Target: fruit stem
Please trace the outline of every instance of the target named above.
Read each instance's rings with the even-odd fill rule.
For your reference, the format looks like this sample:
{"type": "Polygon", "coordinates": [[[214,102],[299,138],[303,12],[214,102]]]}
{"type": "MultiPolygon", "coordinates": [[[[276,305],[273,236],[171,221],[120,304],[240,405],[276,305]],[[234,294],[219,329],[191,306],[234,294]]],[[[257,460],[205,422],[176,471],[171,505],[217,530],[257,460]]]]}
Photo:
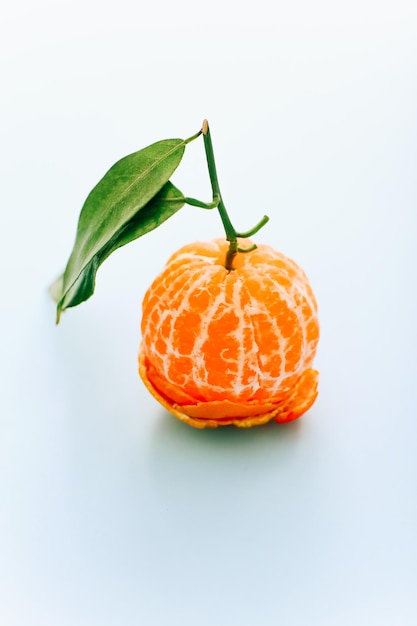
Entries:
{"type": "Polygon", "coordinates": [[[213,148],[208,121],[204,120],[202,126],[202,131],[209,174],[212,188],[213,198],[213,205],[217,207],[225,230],[226,238],[229,243],[229,248],[226,255],[225,268],[229,271],[233,270],[233,259],[238,252],[248,252],[256,248],[256,244],[247,248],[240,248],[238,244],[238,237],[246,238],[256,233],[270,219],[265,215],[260,222],[250,230],[243,233],[238,233],[233,226],[228,214],[221,195],[216,168],[213,148]]]}

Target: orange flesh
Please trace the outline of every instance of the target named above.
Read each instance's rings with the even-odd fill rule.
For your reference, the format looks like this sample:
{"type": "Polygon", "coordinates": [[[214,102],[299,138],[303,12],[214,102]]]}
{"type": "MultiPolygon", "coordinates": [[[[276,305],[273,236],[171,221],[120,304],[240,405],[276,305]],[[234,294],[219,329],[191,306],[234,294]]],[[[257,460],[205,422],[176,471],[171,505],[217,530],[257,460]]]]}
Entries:
{"type": "Polygon", "coordinates": [[[223,265],[228,245],[223,239],[207,243],[189,244],[173,255],[160,275],[150,287],[143,300],[142,343],[140,362],[140,373],[150,391],[170,411],[207,426],[231,424],[243,426],[254,425],[274,418],[278,421],[289,421],[298,417],[310,407],[317,394],[317,372],[311,368],[319,336],[316,302],[304,272],[291,260],[267,246],[259,246],[254,252],[238,254],[234,261],[234,271],[228,272],[223,265]]]}

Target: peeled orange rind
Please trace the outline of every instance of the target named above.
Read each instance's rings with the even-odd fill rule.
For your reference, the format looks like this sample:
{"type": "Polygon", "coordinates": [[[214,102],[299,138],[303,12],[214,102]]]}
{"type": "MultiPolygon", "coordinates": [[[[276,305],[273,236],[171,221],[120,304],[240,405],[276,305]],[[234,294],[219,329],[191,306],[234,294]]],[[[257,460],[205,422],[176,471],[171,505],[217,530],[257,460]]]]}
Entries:
{"type": "Polygon", "coordinates": [[[198,403],[195,405],[188,405],[182,406],[172,402],[158,391],[150,381],[147,375],[147,369],[145,365],[145,359],[141,351],[139,361],[139,373],[145,385],[151,394],[163,407],[180,420],[191,426],[199,429],[208,428],[216,428],[220,426],[227,426],[231,425],[242,428],[247,428],[264,424],[272,420],[276,416],[277,410],[275,409],[271,411],[253,416],[241,417],[234,415],[225,416],[213,418],[209,417],[209,410],[213,411],[212,415],[216,413],[215,408],[212,403],[198,403]],[[207,413],[207,417],[201,418],[193,416],[196,412],[207,413]]]}
{"type": "Polygon", "coordinates": [[[292,392],[288,397],[274,405],[268,402],[256,404],[247,403],[246,405],[235,403],[229,401],[197,402],[193,405],[180,405],[171,401],[153,385],[148,376],[148,370],[145,356],[141,349],[139,360],[139,373],[146,387],[157,401],[180,420],[196,428],[213,428],[230,425],[245,428],[264,424],[274,419],[279,423],[289,422],[298,418],[311,407],[317,396],[318,372],[312,369],[306,370],[303,374],[292,392]]]}

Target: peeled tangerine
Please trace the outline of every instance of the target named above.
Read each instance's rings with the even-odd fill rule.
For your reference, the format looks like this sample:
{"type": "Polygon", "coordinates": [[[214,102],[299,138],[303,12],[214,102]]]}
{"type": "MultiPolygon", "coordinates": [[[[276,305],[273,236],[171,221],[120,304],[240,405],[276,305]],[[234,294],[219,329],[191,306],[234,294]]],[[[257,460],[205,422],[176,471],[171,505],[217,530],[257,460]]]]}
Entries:
{"type": "MultiPolygon", "coordinates": [[[[143,338],[139,358],[139,372],[150,393],[169,411],[181,420],[197,428],[231,425],[246,427],[263,424],[273,419],[277,422],[288,422],[299,417],[311,407],[317,395],[318,372],[312,368],[319,336],[316,301],[305,274],[293,261],[266,245],[259,245],[254,251],[237,254],[233,261],[233,271],[226,270],[224,265],[229,243],[222,238],[209,242],[186,245],[174,254],[146,293],[143,303],[142,334],[143,338]]],[[[241,245],[247,247],[252,244],[246,240],[241,245]]]]}

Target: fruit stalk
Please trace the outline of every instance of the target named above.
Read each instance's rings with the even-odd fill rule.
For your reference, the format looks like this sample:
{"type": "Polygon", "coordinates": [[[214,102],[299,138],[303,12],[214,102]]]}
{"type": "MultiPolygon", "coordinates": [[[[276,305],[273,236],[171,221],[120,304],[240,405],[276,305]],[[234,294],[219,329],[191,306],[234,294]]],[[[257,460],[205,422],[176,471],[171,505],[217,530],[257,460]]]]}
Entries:
{"type": "Polygon", "coordinates": [[[209,174],[212,188],[213,202],[217,207],[225,230],[226,238],[229,243],[229,247],[226,255],[225,268],[229,271],[233,270],[233,260],[238,252],[249,252],[256,248],[255,244],[247,248],[240,248],[238,242],[238,238],[246,238],[251,236],[260,230],[269,220],[268,216],[264,216],[260,222],[248,231],[241,233],[237,232],[232,224],[221,195],[218,179],[209,125],[205,118],[202,125],[202,131],[209,174]]]}

